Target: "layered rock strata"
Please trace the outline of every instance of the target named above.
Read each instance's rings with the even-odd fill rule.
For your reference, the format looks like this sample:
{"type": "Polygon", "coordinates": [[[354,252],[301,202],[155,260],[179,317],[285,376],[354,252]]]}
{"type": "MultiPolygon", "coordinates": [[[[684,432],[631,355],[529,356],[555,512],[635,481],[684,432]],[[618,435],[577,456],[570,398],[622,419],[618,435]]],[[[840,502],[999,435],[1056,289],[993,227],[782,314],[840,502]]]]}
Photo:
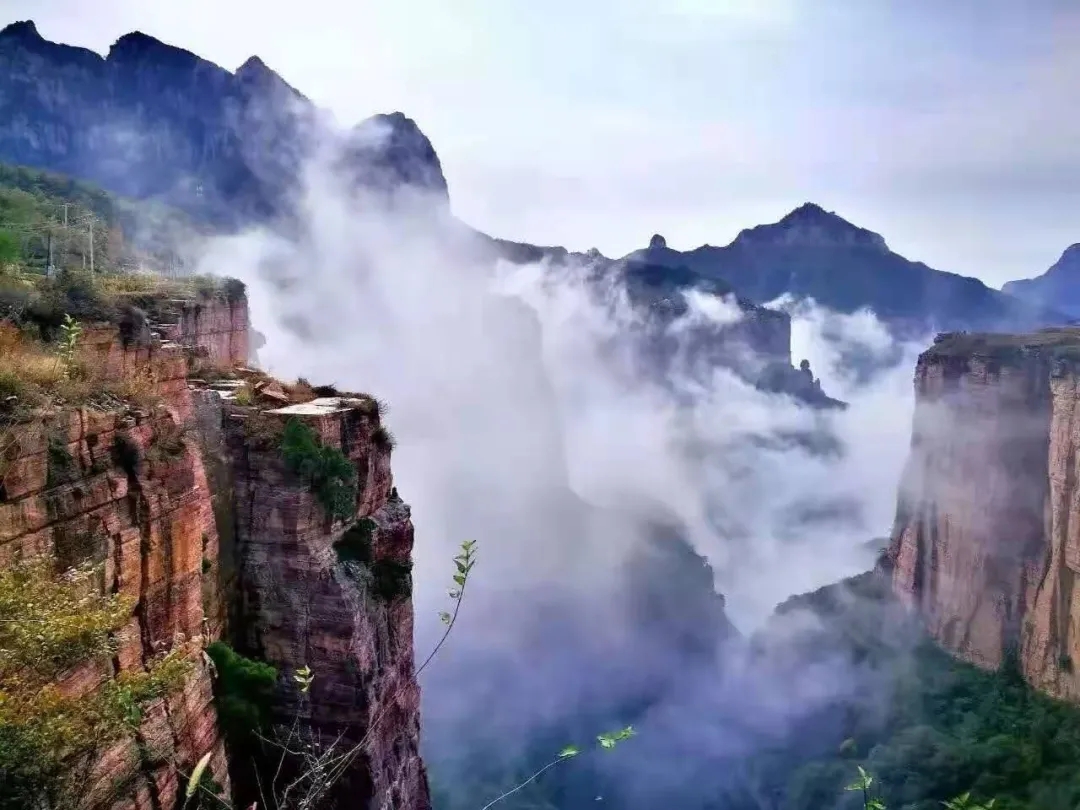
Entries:
{"type": "Polygon", "coordinates": [[[192,404],[184,381],[185,357],[181,347],[124,348],[115,329],[100,328],[87,331],[86,349],[99,352],[111,373],[141,375],[159,381],[165,404],[147,411],[118,404],[113,409],[64,409],[9,429],[12,449],[0,492],[0,566],[16,559],[51,554],[65,567],[91,561],[103,565],[105,591],[130,595],[137,603],[129,625],[119,635],[119,648],[112,662],[87,664],[70,673],[61,685],[68,693],[85,694],[120,672],[141,670],[152,658],[181,645],[187,652],[192,668],[177,692],[146,707],[136,733],[105,750],[86,780],[82,801],[88,810],[170,810],[181,806],[186,776],[205,753],[211,753],[210,768],[214,778],[228,790],[228,771],[213,704],[211,678],[201,652],[204,644],[216,638],[220,628],[213,606],[220,600],[213,585],[219,541],[198,445],[185,426],[192,404]]]}
{"type": "Polygon", "coordinates": [[[235,550],[243,626],[237,628],[242,646],[286,673],[310,666],[315,678],[307,695],[300,694],[291,678],[281,684],[274,709],[280,726],[290,727],[298,720],[316,750],[345,754],[349,764],[329,787],[328,805],[419,810],[430,807],[426,775],[419,754],[419,689],[414,675],[411,582],[412,525],[409,508],[396,496],[390,468],[390,450],[374,401],[364,398],[326,398],[269,410],[238,406],[226,394],[221,401],[226,446],[233,479],[235,550]],[[359,477],[353,513],[348,520],[331,519],[308,483],[285,467],[277,436],[291,418],[310,426],[323,444],[340,450],[352,463],[359,477]]]}
{"type": "Polygon", "coordinates": [[[980,666],[997,668],[1013,656],[1029,683],[1061,698],[1080,699],[1080,675],[1073,665],[1080,662],[1080,593],[1075,586],[1080,566],[1080,490],[1077,486],[1080,442],[1080,330],[1058,328],[1025,336],[945,334],[919,359],[915,380],[917,400],[911,452],[904,474],[894,530],[886,559],[895,591],[919,612],[931,634],[947,649],[980,666]]]}

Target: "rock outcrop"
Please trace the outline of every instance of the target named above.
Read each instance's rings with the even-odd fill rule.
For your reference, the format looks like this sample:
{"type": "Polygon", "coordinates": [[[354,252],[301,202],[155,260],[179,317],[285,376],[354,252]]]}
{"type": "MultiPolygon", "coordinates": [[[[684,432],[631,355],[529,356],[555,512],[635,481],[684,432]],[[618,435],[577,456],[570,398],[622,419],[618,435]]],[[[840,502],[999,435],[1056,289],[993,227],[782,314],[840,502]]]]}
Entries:
{"type": "MultiPolygon", "coordinates": [[[[308,665],[316,675],[309,694],[303,700],[290,679],[279,691],[275,707],[277,721],[287,728],[299,719],[315,751],[333,751],[346,757],[346,766],[328,789],[329,806],[424,809],[430,807],[426,774],[419,756],[419,688],[414,675],[411,558],[413,531],[409,509],[396,494],[390,468],[390,441],[380,421],[377,403],[369,398],[330,397],[268,410],[239,405],[226,393],[215,404],[221,414],[233,488],[235,552],[242,624],[235,631],[243,647],[288,674],[308,665]],[[308,482],[285,467],[278,437],[289,419],[308,425],[324,446],[340,450],[357,471],[358,485],[349,518],[331,519],[308,482]]],[[[203,409],[216,407],[208,400],[203,409]]]]}
{"type": "Polygon", "coordinates": [[[1077,486],[1080,443],[1080,330],[1060,329],[1025,335],[943,335],[919,360],[915,381],[917,399],[911,453],[903,478],[895,527],[884,565],[891,570],[894,591],[918,611],[932,636],[948,650],[982,667],[997,667],[1014,656],[1025,678],[1034,686],[1061,697],[1080,700],[1080,673],[1074,672],[1073,661],[1080,661],[1080,591],[1075,586],[1080,566],[1080,491],[1077,486]]]}
{"type": "Polygon", "coordinates": [[[115,327],[100,327],[86,332],[86,349],[99,353],[109,375],[144,377],[159,391],[165,404],[149,411],[119,405],[102,409],[65,409],[10,429],[14,450],[0,490],[0,564],[50,553],[65,567],[91,561],[104,565],[104,589],[136,598],[134,616],[122,635],[116,658],[108,665],[86,665],[69,674],[63,686],[77,694],[95,689],[104,678],[139,669],[163,651],[183,646],[192,666],[179,691],[148,706],[136,734],[105,750],[86,781],[83,799],[89,810],[169,810],[180,807],[185,780],[203,754],[211,752],[210,769],[217,782],[228,789],[228,772],[212,699],[211,678],[200,650],[220,633],[213,574],[217,567],[218,537],[199,445],[185,427],[192,408],[185,378],[186,356],[181,346],[124,347],[115,327]]]}
{"type": "Polygon", "coordinates": [[[113,661],[78,666],[60,686],[71,694],[88,694],[108,678],[139,669],[168,649],[182,650],[191,666],[180,688],[146,707],[137,732],[104,750],[85,783],[83,810],[176,810],[183,806],[187,777],[208,751],[210,776],[228,792],[230,767],[214,704],[214,675],[202,650],[220,637],[277,667],[279,674],[275,716],[313,748],[345,755],[325,805],[420,810],[430,807],[426,775],[419,753],[419,689],[414,672],[411,587],[412,525],[409,508],[397,495],[389,465],[393,439],[380,422],[378,402],[368,397],[317,398],[307,385],[285,385],[247,367],[249,332],[246,299],[235,289],[232,298],[158,302],[115,324],[84,324],[79,354],[106,382],[123,380],[138,400],[103,389],[91,408],[57,407],[7,429],[0,499],[0,565],[48,554],[63,568],[89,561],[102,565],[104,591],[131,595],[137,604],[113,661]],[[284,466],[280,431],[290,419],[309,426],[324,446],[339,449],[357,477],[356,495],[347,519],[330,519],[307,480],[284,466]],[[305,665],[315,674],[309,693],[300,694],[292,674],[305,665]],[[260,403],[240,405],[239,387],[260,403]]]}

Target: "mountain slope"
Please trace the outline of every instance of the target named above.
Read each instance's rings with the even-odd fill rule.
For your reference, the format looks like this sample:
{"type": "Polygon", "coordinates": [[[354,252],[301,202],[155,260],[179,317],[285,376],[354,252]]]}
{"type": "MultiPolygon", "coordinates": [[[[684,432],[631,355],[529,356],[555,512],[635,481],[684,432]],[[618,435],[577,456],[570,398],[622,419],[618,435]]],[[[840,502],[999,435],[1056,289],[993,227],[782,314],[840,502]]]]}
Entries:
{"type": "Polygon", "coordinates": [[[1010,281],[1003,285],[1002,291],[1040,306],[1052,306],[1080,319],[1080,244],[1074,244],[1065,250],[1057,262],[1042,275],[1034,278],[1010,281]]]}
{"type": "Polygon", "coordinates": [[[446,184],[433,149],[414,122],[399,113],[365,121],[344,137],[312,103],[254,56],[234,72],[136,31],[119,38],[104,58],[91,51],[45,41],[31,21],[10,24],[0,32],[0,160],[62,173],[97,183],[112,192],[130,197],[159,199],[225,227],[282,213],[296,189],[301,162],[329,137],[338,138],[341,158],[359,182],[371,181],[379,188],[394,180],[422,186],[446,197],[446,184]]]}

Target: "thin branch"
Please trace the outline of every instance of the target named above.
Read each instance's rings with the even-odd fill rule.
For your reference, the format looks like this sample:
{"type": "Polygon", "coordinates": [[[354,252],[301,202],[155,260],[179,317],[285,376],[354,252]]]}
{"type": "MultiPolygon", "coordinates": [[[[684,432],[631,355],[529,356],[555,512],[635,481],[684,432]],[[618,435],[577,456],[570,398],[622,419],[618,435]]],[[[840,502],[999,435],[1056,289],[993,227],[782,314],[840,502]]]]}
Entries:
{"type": "Polygon", "coordinates": [[[536,772],[530,777],[513,788],[494,799],[480,810],[487,810],[525,787],[540,777],[545,772],[567,758],[559,757],[552,761],[536,772]]]}

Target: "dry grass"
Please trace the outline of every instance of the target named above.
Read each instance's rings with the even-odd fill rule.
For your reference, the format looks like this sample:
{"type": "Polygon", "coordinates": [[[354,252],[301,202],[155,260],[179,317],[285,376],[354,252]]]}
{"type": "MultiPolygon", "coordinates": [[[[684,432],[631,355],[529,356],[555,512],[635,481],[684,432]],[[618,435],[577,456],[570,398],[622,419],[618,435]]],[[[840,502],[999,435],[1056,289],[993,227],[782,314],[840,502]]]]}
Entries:
{"type": "Polygon", "coordinates": [[[107,378],[101,357],[91,350],[79,347],[71,364],[64,363],[55,346],[27,336],[8,322],[0,321],[0,415],[11,420],[19,420],[51,405],[115,407],[125,402],[149,409],[158,403],[157,382],[151,369],[116,381],[107,378]]]}

